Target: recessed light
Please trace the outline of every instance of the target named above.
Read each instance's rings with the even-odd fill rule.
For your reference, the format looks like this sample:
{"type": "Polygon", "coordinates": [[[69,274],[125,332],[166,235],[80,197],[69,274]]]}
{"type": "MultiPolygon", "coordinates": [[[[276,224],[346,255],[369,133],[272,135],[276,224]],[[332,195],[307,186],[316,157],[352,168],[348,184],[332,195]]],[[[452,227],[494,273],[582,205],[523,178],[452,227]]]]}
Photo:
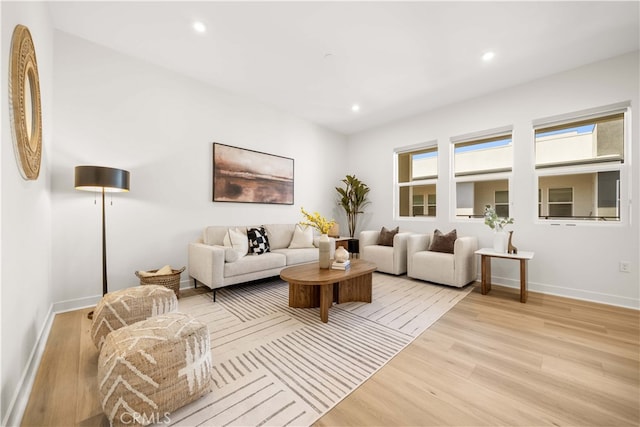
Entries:
{"type": "Polygon", "coordinates": [[[196,32],[200,33],[204,33],[206,30],[206,26],[203,22],[197,21],[196,20],[193,24],[193,28],[196,32]]]}
{"type": "Polygon", "coordinates": [[[489,52],[485,52],[482,56],[482,60],[486,62],[491,60],[495,57],[495,53],[492,51],[487,51],[489,52]]]}
{"type": "Polygon", "coordinates": [[[352,104],[351,110],[354,112],[358,112],[360,110],[360,106],[358,104],[354,104],[353,106],[352,104]]]}

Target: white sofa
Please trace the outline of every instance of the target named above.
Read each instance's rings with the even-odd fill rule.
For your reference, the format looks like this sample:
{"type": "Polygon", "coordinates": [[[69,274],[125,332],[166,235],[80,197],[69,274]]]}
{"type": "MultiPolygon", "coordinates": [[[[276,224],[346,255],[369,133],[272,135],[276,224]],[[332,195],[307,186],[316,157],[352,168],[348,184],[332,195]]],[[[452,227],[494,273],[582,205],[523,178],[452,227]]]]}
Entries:
{"type": "Polygon", "coordinates": [[[393,238],[393,246],[385,246],[377,244],[381,230],[364,230],[359,235],[359,242],[360,258],[372,262],[377,265],[377,271],[396,275],[400,275],[407,272],[407,242],[410,232],[398,232],[393,238]]]}
{"type": "MultiPolygon", "coordinates": [[[[270,252],[258,255],[249,254],[236,260],[227,253],[232,249],[224,246],[224,239],[229,229],[236,229],[246,235],[247,229],[261,226],[209,226],[204,229],[202,238],[188,245],[188,275],[194,279],[194,287],[199,282],[214,290],[213,298],[215,302],[215,290],[222,287],[269,277],[278,276],[281,270],[288,266],[318,261],[319,256],[318,243],[319,234],[314,236],[314,247],[294,248],[288,248],[294,235],[296,224],[264,224],[270,247],[270,252]]],[[[335,250],[335,239],[332,239],[331,252],[331,258],[335,250]]]]}
{"type": "Polygon", "coordinates": [[[411,234],[407,242],[407,276],[425,281],[457,287],[462,287],[476,280],[477,276],[476,257],[475,252],[478,247],[477,237],[466,236],[457,238],[454,243],[454,253],[433,252],[428,250],[432,236],[428,234],[411,234]]]}

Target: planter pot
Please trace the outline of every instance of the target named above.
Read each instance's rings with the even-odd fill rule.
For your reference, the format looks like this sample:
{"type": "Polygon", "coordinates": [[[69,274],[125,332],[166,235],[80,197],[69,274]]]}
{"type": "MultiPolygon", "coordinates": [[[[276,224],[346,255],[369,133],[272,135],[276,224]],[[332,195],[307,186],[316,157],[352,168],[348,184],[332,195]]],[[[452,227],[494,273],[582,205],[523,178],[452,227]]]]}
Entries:
{"type": "Polygon", "coordinates": [[[509,234],[502,229],[496,229],[494,234],[493,241],[493,248],[495,252],[500,253],[507,253],[508,242],[509,234]]]}

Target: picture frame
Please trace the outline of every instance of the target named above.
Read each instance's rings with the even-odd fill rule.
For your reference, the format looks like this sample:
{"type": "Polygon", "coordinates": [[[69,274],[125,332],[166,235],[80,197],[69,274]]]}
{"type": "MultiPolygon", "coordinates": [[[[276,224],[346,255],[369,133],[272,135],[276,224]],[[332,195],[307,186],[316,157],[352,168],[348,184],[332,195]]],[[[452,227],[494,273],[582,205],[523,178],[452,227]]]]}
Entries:
{"type": "Polygon", "coordinates": [[[294,159],[213,142],[213,202],[259,203],[264,204],[279,204],[294,205],[294,159]]]}

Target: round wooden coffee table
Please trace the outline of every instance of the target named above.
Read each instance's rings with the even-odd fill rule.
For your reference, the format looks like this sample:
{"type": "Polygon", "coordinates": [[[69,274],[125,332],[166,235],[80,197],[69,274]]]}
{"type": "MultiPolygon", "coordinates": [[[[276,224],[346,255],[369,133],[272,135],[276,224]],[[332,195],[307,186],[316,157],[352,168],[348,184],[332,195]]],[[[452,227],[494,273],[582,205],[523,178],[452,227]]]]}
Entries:
{"type": "Polygon", "coordinates": [[[340,303],[358,301],[370,303],[372,298],[372,272],[377,269],[376,265],[367,261],[352,258],[350,269],[344,270],[320,269],[317,262],[290,267],[283,269],[280,274],[281,278],[289,283],[289,306],[296,308],[309,308],[320,307],[320,315],[322,322],[327,323],[329,310],[333,302],[340,303]]]}

